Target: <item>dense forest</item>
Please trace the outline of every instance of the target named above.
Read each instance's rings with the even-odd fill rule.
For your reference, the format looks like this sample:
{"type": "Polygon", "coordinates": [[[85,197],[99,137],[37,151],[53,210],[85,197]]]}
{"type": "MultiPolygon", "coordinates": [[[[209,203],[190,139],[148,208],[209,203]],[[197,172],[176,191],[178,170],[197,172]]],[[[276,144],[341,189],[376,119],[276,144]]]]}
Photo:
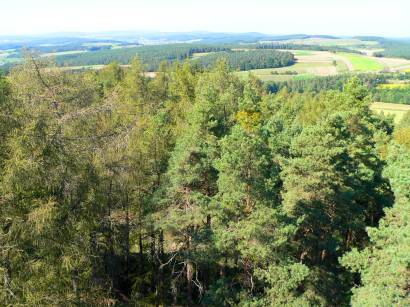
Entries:
{"type": "Polygon", "coordinates": [[[267,49],[290,50],[298,50],[319,51],[342,52],[352,53],[356,53],[360,54],[361,52],[353,49],[351,48],[347,48],[339,46],[331,46],[313,45],[305,44],[283,43],[279,43],[275,42],[277,43],[260,43],[255,46],[256,49],[267,49]]]}
{"type": "Polygon", "coordinates": [[[193,59],[196,65],[200,65],[206,67],[212,66],[219,58],[225,58],[232,69],[237,69],[244,70],[262,68],[276,68],[290,65],[294,63],[294,56],[288,52],[282,52],[274,50],[263,50],[237,51],[231,50],[232,45],[180,44],[175,44],[171,45],[145,46],[100,50],[92,52],[76,53],[56,56],[56,61],[58,66],[81,66],[101,64],[108,64],[115,61],[121,64],[128,64],[137,54],[144,66],[146,71],[157,71],[162,61],[172,62],[193,59]],[[197,58],[192,57],[199,52],[204,55],[197,58]]]}
{"type": "Polygon", "coordinates": [[[376,101],[381,101],[391,103],[410,104],[410,84],[406,84],[405,86],[393,88],[378,88],[373,90],[372,92],[372,96],[375,102],[376,101]]]}
{"type": "Polygon", "coordinates": [[[121,64],[128,64],[137,54],[145,66],[147,71],[154,71],[158,70],[159,66],[162,61],[167,61],[171,62],[176,61],[182,61],[191,57],[195,53],[202,53],[224,51],[229,50],[228,48],[219,45],[181,44],[170,44],[166,45],[161,45],[145,46],[120,48],[116,49],[102,50],[91,52],[62,55],[57,56],[56,59],[57,65],[62,66],[66,65],[71,66],[101,65],[105,65],[115,61],[121,64]]]}
{"type": "Polygon", "coordinates": [[[401,58],[410,59],[410,41],[402,40],[380,39],[379,42],[381,46],[384,50],[379,52],[375,52],[375,56],[380,57],[384,57],[401,58]]]}
{"type": "MultiPolygon", "coordinates": [[[[266,87],[270,93],[277,93],[284,89],[290,92],[300,93],[309,92],[317,94],[323,91],[335,90],[342,91],[345,85],[354,75],[349,74],[340,74],[340,75],[317,77],[310,79],[296,79],[278,82],[267,82],[266,87]]],[[[361,81],[362,85],[366,87],[369,91],[374,89],[381,84],[386,84],[389,78],[398,78],[398,75],[392,75],[376,73],[368,73],[366,74],[357,74],[354,76],[361,81]]]]}
{"type": "Polygon", "coordinates": [[[250,50],[248,51],[239,51],[217,52],[202,56],[194,60],[194,64],[208,68],[214,66],[219,59],[224,59],[229,67],[233,70],[238,70],[245,71],[254,69],[275,68],[289,66],[295,63],[295,59],[293,54],[289,52],[284,52],[273,50],[250,50]]]}
{"type": "Polygon", "coordinates": [[[224,59],[207,69],[188,63],[161,64],[156,78],[146,78],[141,61],[135,58],[127,69],[112,63],[100,71],[65,72],[44,59],[29,58],[0,80],[0,305],[6,306],[350,306],[408,306],[410,277],[409,207],[410,201],[410,114],[396,127],[388,120],[371,112],[367,88],[358,77],[345,80],[341,89],[299,93],[285,88],[271,94],[256,78],[238,79],[224,59]]]}
{"type": "MultiPolygon", "coordinates": [[[[361,83],[367,88],[372,101],[376,101],[389,103],[410,104],[410,73],[368,73],[366,74],[359,74],[355,76],[360,79],[361,83]],[[389,80],[399,80],[406,83],[389,84],[389,80]]],[[[345,83],[353,76],[349,74],[339,75],[322,77],[318,77],[306,80],[291,80],[279,82],[267,82],[266,87],[270,93],[277,93],[284,89],[290,92],[301,93],[309,92],[318,94],[322,91],[335,90],[341,91],[344,87],[345,83]]]]}

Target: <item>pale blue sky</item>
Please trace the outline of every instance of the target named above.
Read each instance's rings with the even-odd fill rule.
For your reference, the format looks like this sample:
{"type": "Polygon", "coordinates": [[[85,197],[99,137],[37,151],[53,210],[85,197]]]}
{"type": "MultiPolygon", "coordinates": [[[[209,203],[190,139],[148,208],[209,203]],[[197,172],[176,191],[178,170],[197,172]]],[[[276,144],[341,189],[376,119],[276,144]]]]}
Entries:
{"type": "Polygon", "coordinates": [[[85,32],[129,30],[190,31],[198,30],[219,32],[223,31],[236,32],[245,32],[254,31],[273,34],[292,34],[296,33],[346,35],[360,35],[403,36],[410,37],[410,0],[345,0],[341,1],[325,0],[221,0],[115,0],[0,0],[0,35],[29,34],[78,31],[85,32]]]}

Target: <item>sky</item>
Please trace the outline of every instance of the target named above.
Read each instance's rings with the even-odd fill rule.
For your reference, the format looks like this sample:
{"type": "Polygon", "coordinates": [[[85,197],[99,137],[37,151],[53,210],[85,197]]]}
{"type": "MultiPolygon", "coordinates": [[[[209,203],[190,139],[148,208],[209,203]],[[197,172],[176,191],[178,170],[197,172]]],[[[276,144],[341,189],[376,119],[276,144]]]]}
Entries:
{"type": "Polygon", "coordinates": [[[372,35],[396,37],[410,37],[410,0],[404,0],[260,0],[104,0],[0,0],[0,35],[43,34],[62,32],[138,31],[186,32],[191,31],[236,32],[258,32],[270,34],[300,34],[359,35],[372,35]]]}

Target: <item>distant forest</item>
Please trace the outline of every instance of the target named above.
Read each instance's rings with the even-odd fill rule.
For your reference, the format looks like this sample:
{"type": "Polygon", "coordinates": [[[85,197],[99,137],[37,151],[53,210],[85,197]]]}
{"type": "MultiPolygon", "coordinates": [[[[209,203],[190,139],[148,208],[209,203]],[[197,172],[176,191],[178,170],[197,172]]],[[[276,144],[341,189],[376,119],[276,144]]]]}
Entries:
{"type": "MultiPolygon", "coordinates": [[[[369,95],[373,101],[403,104],[410,104],[410,77],[410,73],[369,73],[367,74],[361,74],[357,75],[363,84],[369,90],[369,95]],[[402,86],[384,87],[380,85],[388,84],[388,79],[395,79],[407,82],[402,84],[402,86]]],[[[319,93],[322,91],[335,90],[339,91],[343,89],[345,84],[352,76],[348,74],[343,74],[343,75],[320,77],[307,80],[292,80],[281,82],[267,82],[266,86],[269,92],[273,93],[277,93],[284,89],[291,92],[302,93],[306,92],[319,93]]]]}
{"type": "Polygon", "coordinates": [[[375,56],[382,57],[402,58],[406,59],[410,59],[410,40],[397,40],[379,39],[379,42],[384,50],[379,52],[375,52],[375,56]]]}
{"type": "Polygon", "coordinates": [[[75,54],[62,55],[56,57],[56,61],[59,66],[75,66],[98,65],[105,65],[115,61],[121,64],[129,64],[132,59],[137,55],[146,67],[146,71],[154,71],[158,70],[159,66],[162,61],[167,61],[171,62],[178,61],[182,61],[191,57],[195,53],[216,52],[230,50],[222,46],[179,44],[172,44],[170,45],[146,46],[122,48],[75,54]]]}
{"type": "Polygon", "coordinates": [[[260,43],[262,44],[258,44],[254,47],[257,49],[271,49],[294,50],[298,50],[319,51],[342,52],[352,53],[356,53],[360,54],[362,52],[348,48],[337,46],[330,46],[310,45],[306,44],[274,43],[260,43]]]}
{"type": "Polygon", "coordinates": [[[212,67],[220,59],[225,59],[227,64],[231,69],[245,71],[254,69],[275,68],[289,66],[295,63],[295,59],[293,54],[289,52],[284,52],[273,50],[251,50],[249,51],[234,51],[218,52],[199,57],[193,61],[194,65],[199,65],[206,68],[212,67]]]}
{"type": "Polygon", "coordinates": [[[151,46],[105,50],[97,52],[74,54],[59,56],[56,59],[58,65],[62,66],[66,65],[73,66],[84,66],[94,64],[106,64],[115,61],[121,64],[128,64],[132,58],[137,55],[145,66],[147,71],[157,71],[161,62],[166,61],[171,62],[189,60],[195,53],[211,53],[193,60],[195,64],[207,67],[214,65],[219,58],[226,58],[229,66],[233,69],[246,70],[264,68],[274,68],[287,66],[294,63],[294,56],[290,53],[270,50],[233,51],[229,48],[224,46],[175,44],[175,45],[151,46]]]}

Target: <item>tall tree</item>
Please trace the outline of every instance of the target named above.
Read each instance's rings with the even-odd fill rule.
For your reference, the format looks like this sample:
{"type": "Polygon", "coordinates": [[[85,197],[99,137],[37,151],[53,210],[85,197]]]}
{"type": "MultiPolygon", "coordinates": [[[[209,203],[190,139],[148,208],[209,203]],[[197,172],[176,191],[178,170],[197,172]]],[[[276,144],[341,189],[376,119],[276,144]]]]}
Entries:
{"type": "MultiPolygon", "coordinates": [[[[193,288],[195,283],[201,296],[203,289],[203,285],[198,279],[201,264],[204,260],[200,252],[203,248],[203,241],[210,227],[209,203],[211,198],[216,192],[216,185],[217,173],[213,165],[213,161],[217,156],[219,151],[217,142],[219,138],[226,134],[232,121],[232,109],[235,108],[240,90],[237,85],[236,79],[228,70],[225,63],[221,62],[210,72],[204,74],[198,81],[195,103],[191,113],[187,115],[188,123],[177,140],[176,145],[171,157],[168,173],[169,183],[167,190],[167,198],[168,208],[164,211],[165,215],[161,224],[172,240],[172,249],[175,254],[175,261],[181,260],[182,266],[176,274],[173,290],[177,299],[178,282],[181,275],[185,275],[186,300],[190,305],[193,300],[193,288]]],[[[180,97],[185,100],[188,97],[180,97]]]]}
{"type": "Polygon", "coordinates": [[[392,208],[386,209],[386,215],[380,222],[379,228],[367,228],[371,241],[370,246],[359,252],[356,248],[341,259],[342,264],[355,272],[360,273],[362,283],[353,289],[352,306],[406,306],[410,304],[410,274],[409,270],[410,262],[410,240],[408,235],[410,231],[409,217],[410,195],[410,150],[396,144],[392,144],[389,151],[388,166],[386,173],[390,180],[395,196],[395,202],[392,208]]]}
{"type": "Polygon", "coordinates": [[[5,305],[20,305],[85,304],[103,305],[111,299],[110,294],[100,270],[100,260],[92,246],[92,235],[95,228],[101,221],[101,205],[92,197],[94,184],[97,179],[94,174],[89,147],[78,141],[87,135],[90,130],[80,114],[89,112],[89,107],[94,103],[97,96],[91,85],[78,76],[65,74],[34,59],[30,59],[25,64],[14,71],[11,76],[13,98],[19,106],[18,126],[6,141],[10,153],[4,163],[1,181],[1,205],[2,273],[5,281],[3,285],[6,296],[2,298],[5,305]]]}
{"type": "Polygon", "coordinates": [[[215,219],[213,223],[214,238],[219,257],[220,276],[207,295],[207,300],[215,305],[253,304],[258,305],[298,305],[309,302],[302,298],[303,294],[298,290],[308,273],[307,266],[297,264],[297,259],[288,256],[291,249],[290,243],[296,229],[296,223],[284,214],[280,202],[280,190],[279,163],[269,148],[268,142],[269,134],[265,129],[262,120],[258,87],[250,82],[245,85],[244,96],[239,105],[239,111],[236,116],[238,123],[232,129],[230,134],[221,140],[221,158],[216,161],[216,167],[219,172],[218,185],[218,192],[213,201],[215,219]],[[289,274],[294,277],[289,279],[289,274]]]}
{"type": "Polygon", "coordinates": [[[292,140],[289,158],[284,161],[282,177],[284,182],[283,195],[283,206],[294,217],[302,220],[297,234],[298,257],[312,269],[312,279],[315,291],[327,301],[338,300],[341,304],[345,299],[350,286],[349,276],[338,263],[337,258],[353,246],[361,246],[368,241],[365,231],[366,226],[375,225],[382,216],[384,206],[388,206],[391,201],[388,184],[381,174],[383,165],[374,140],[377,123],[372,117],[368,108],[365,89],[355,79],[346,85],[346,91],[341,94],[331,93],[323,97],[322,104],[323,112],[308,116],[312,100],[303,106],[300,119],[307,125],[298,136],[292,140]],[[334,106],[338,112],[328,110],[334,106]]]}

